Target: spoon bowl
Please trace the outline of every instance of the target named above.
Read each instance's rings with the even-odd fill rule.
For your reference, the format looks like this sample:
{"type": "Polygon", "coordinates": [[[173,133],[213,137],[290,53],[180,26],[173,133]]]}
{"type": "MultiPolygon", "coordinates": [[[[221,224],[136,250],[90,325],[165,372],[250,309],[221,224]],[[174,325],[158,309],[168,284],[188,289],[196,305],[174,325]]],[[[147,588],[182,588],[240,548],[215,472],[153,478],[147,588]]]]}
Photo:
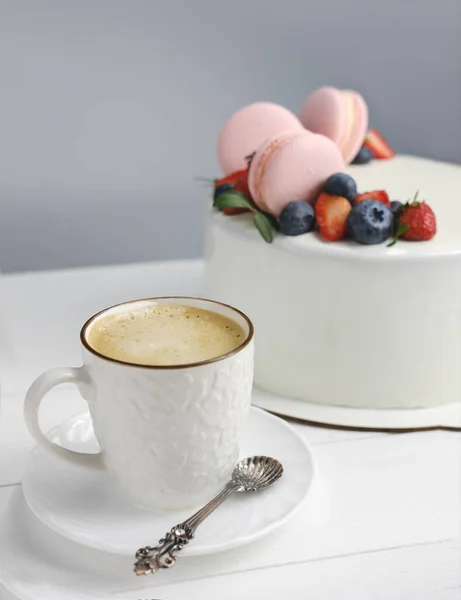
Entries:
{"type": "Polygon", "coordinates": [[[269,487],[279,479],[283,473],[283,468],[280,462],[273,458],[264,456],[252,456],[241,460],[236,466],[232,474],[232,483],[236,486],[235,491],[239,492],[256,491],[269,487]]]}

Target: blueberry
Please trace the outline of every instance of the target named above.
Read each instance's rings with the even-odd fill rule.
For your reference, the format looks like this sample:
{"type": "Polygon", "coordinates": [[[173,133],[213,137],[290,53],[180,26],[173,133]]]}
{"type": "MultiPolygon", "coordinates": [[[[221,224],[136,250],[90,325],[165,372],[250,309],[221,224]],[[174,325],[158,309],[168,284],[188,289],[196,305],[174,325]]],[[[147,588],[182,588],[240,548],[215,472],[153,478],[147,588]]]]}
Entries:
{"type": "Polygon", "coordinates": [[[364,146],[363,145],[354,159],[353,158],[352,164],[365,164],[370,162],[374,157],[373,153],[368,147],[364,146]]]}
{"type": "Polygon", "coordinates": [[[364,200],[354,206],[348,216],[347,223],[348,230],[353,240],[359,243],[368,245],[381,243],[392,236],[394,220],[391,209],[381,202],[374,200],[364,200]]]}
{"type": "Polygon", "coordinates": [[[295,236],[303,234],[313,230],[315,225],[315,215],[313,207],[309,204],[303,201],[292,201],[284,207],[279,217],[279,227],[282,234],[290,236],[295,236]]]}
{"type": "Polygon", "coordinates": [[[347,198],[351,203],[358,194],[357,187],[355,180],[350,176],[344,173],[337,173],[330,176],[324,183],[322,191],[328,194],[347,198]]]}
{"type": "Polygon", "coordinates": [[[391,209],[394,214],[404,205],[399,201],[392,201],[391,204],[391,209]]]}
{"type": "Polygon", "coordinates": [[[403,204],[399,201],[392,201],[391,204],[391,208],[394,218],[393,234],[395,235],[396,234],[399,227],[399,220],[400,222],[399,214],[399,210],[402,208],[403,204]]]}
{"type": "Polygon", "coordinates": [[[229,183],[225,183],[216,187],[214,191],[213,197],[213,201],[217,201],[216,200],[222,193],[233,189],[233,185],[229,183]]]}

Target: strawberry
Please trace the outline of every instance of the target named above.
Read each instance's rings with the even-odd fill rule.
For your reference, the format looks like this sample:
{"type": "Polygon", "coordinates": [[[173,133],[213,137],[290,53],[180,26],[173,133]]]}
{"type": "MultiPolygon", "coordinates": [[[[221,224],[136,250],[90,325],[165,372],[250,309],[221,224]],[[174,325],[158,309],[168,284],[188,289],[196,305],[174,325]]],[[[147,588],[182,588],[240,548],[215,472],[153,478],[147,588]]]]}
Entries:
{"type": "MultiPolygon", "coordinates": [[[[231,186],[235,190],[241,193],[251,200],[251,197],[248,184],[248,169],[244,169],[230,174],[214,182],[215,191],[221,186],[231,186]]],[[[232,207],[222,209],[222,212],[227,215],[233,215],[243,213],[248,211],[249,209],[232,207]]]]}
{"type": "Polygon", "coordinates": [[[402,232],[399,238],[409,241],[426,241],[432,239],[436,233],[436,218],[434,213],[430,206],[424,202],[413,201],[404,205],[399,212],[399,228],[402,232]]]}
{"type": "Polygon", "coordinates": [[[379,201],[386,205],[386,206],[391,207],[391,203],[388,195],[386,191],[382,190],[378,190],[374,191],[368,192],[358,195],[354,200],[354,205],[364,200],[370,199],[379,201]]]}
{"type": "Polygon", "coordinates": [[[227,175],[225,177],[218,179],[214,180],[214,184],[216,188],[217,187],[224,184],[233,184],[236,182],[235,181],[239,180],[243,177],[247,177],[248,175],[248,171],[249,170],[245,169],[243,170],[237,171],[227,175]]]}
{"type": "Polygon", "coordinates": [[[237,207],[227,207],[222,209],[222,213],[229,216],[235,215],[247,212],[249,211],[249,209],[237,207]]]}
{"type": "Polygon", "coordinates": [[[336,241],[341,239],[345,236],[347,219],[348,215],[352,208],[350,202],[345,198],[341,196],[335,196],[323,193],[318,198],[315,207],[315,214],[320,233],[324,238],[330,241],[336,241]]]}
{"type": "Polygon", "coordinates": [[[370,129],[367,134],[363,145],[371,150],[375,159],[388,159],[394,157],[395,153],[392,148],[380,133],[375,129],[370,129]]]}

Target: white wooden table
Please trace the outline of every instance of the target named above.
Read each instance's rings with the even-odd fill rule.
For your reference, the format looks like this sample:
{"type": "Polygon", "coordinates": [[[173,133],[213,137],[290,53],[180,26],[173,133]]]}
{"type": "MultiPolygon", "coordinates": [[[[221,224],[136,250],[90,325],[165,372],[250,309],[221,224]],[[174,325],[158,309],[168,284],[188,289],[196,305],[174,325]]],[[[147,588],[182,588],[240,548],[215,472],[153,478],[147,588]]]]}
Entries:
{"type": "MultiPolygon", "coordinates": [[[[447,431],[394,434],[339,431],[296,424],[295,428],[310,442],[318,462],[319,473],[310,498],[300,515],[276,535],[243,549],[237,560],[235,553],[223,558],[224,567],[210,570],[209,576],[157,587],[154,596],[166,600],[270,600],[311,598],[317,600],[349,599],[370,600],[461,600],[461,433],[447,431]],[[291,551],[280,554],[277,550],[279,546],[291,551]]],[[[199,261],[172,262],[4,276],[0,280],[0,365],[2,380],[2,400],[0,426],[0,511],[4,509],[13,488],[19,485],[24,462],[33,443],[22,421],[22,402],[25,391],[35,376],[49,367],[80,364],[79,330],[86,318],[102,308],[121,301],[142,297],[173,294],[200,295],[204,265],[199,261]]],[[[58,392],[51,394],[42,411],[43,427],[49,428],[85,407],[75,393],[69,402],[60,402],[58,392]]],[[[0,600],[13,598],[4,589],[0,589],[0,600]]]]}

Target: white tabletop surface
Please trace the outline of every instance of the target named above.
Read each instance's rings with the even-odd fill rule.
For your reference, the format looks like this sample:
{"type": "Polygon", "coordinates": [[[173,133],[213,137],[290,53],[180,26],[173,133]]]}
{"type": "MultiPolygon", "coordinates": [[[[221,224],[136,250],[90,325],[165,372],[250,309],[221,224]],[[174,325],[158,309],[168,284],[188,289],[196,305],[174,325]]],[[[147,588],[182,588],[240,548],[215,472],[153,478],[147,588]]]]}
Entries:
{"type": "MultiPolygon", "coordinates": [[[[296,424],[295,428],[311,443],[318,463],[319,473],[310,498],[299,515],[278,534],[236,552],[223,554],[218,561],[210,559],[209,567],[184,581],[159,586],[131,596],[116,594],[112,598],[159,598],[163,600],[268,600],[312,598],[316,600],[350,599],[461,600],[461,434],[450,431],[438,431],[398,434],[339,431],[296,424]]],[[[25,460],[33,443],[22,421],[22,403],[25,391],[35,376],[47,368],[80,364],[79,329],[85,319],[106,306],[134,298],[171,294],[200,295],[204,265],[199,261],[171,262],[3,276],[0,280],[0,361],[2,392],[0,427],[0,512],[5,508],[13,487],[19,485],[25,460]]],[[[41,418],[45,430],[86,407],[71,388],[63,388],[63,392],[53,391],[44,405],[41,418]]],[[[5,590],[0,588],[0,600],[13,599],[5,590]]]]}

